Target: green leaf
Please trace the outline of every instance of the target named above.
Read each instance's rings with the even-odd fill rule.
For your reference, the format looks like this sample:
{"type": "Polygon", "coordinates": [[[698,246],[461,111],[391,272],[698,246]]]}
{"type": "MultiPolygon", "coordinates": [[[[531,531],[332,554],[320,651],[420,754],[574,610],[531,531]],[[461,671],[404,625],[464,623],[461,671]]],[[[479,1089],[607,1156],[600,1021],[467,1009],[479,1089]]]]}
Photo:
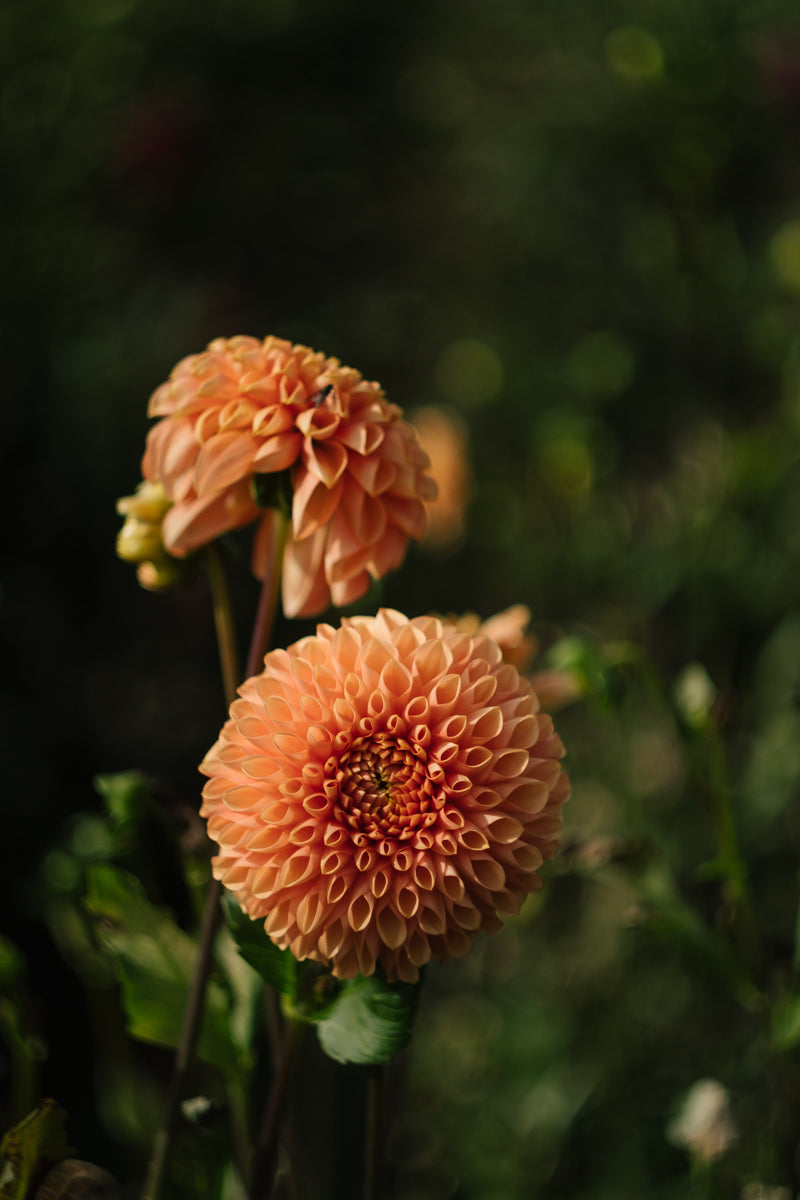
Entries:
{"type": "MultiPolygon", "coordinates": [[[[130,1035],[151,1043],[174,1047],[179,1040],[197,952],[194,940],[176,924],[170,913],[151,904],[136,878],[118,868],[98,864],[87,871],[88,891],[84,904],[97,920],[97,939],[111,957],[120,986],[130,1035]]],[[[207,984],[203,1019],[197,1049],[199,1057],[230,1075],[238,1070],[241,1056],[233,1043],[230,1030],[228,997],[222,986],[212,978],[207,984]]]]}
{"type": "Polygon", "coordinates": [[[53,1099],[44,1099],[36,1109],[5,1134],[0,1145],[0,1199],[5,1200],[26,1200],[41,1177],[51,1166],[66,1157],[69,1151],[65,1130],[66,1112],[53,1099]]]}
{"type": "Polygon", "coordinates": [[[280,950],[265,933],[263,920],[253,920],[244,912],[233,894],[226,892],[223,897],[222,906],[226,922],[240,954],[248,964],[254,968],[262,978],[282,995],[293,1001],[297,996],[298,974],[298,964],[289,950],[280,950]]]}
{"type": "Polygon", "coordinates": [[[385,1063],[409,1042],[417,1005],[420,984],[389,983],[375,975],[345,981],[338,994],[317,1023],[319,1042],[328,1056],[342,1063],[375,1064],[385,1063]]]}

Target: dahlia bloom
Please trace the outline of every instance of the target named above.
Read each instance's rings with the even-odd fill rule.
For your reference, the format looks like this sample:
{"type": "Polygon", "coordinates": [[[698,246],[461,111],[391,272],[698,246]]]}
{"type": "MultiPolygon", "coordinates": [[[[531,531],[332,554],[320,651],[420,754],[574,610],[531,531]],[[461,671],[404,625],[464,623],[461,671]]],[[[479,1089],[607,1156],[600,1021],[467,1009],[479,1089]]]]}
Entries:
{"type": "Polygon", "coordinates": [[[448,961],[466,953],[478,931],[494,932],[542,882],[536,869],[556,851],[569,782],[558,761],[564,750],[549,717],[539,713],[536,695],[490,638],[465,634],[433,617],[410,619],[390,609],[376,616],[344,619],[339,630],[322,623],[314,635],[266,655],[264,671],[241,687],[219,739],[200,767],[207,777],[201,811],[220,852],[212,859],[214,873],[281,948],[289,947],[296,958],[327,962],[341,978],[372,974],[379,962],[390,980],[416,981],[420,967],[433,957],[448,961]]]}
{"type": "Polygon", "coordinates": [[[148,414],[161,419],[150,431],[142,464],[144,479],[162,484],[172,504],[163,521],[164,544],[171,555],[182,557],[224,533],[261,519],[254,546],[253,569],[263,578],[275,534],[275,514],[258,507],[253,488],[254,476],[292,470],[291,534],[283,558],[283,606],[287,616],[312,616],[332,603],[342,607],[365,593],[372,578],[379,577],[402,562],[409,538],[419,538],[427,527],[424,501],[435,495],[435,484],[424,472],[430,461],[397,406],[388,403],[380,387],[337,360],[271,336],[263,340],[242,336],[211,341],[206,351],[184,358],[151,397],[148,414]]]}

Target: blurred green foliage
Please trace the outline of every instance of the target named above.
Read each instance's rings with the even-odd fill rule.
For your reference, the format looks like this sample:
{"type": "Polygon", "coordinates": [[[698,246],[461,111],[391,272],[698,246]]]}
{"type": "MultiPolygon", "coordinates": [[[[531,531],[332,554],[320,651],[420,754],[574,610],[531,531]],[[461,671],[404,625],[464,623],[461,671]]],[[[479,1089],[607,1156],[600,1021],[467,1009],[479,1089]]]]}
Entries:
{"type": "MultiPolygon", "coordinates": [[[[3,980],[2,1079],[10,1081],[21,1044],[30,1044],[46,1091],[70,1107],[73,1140],[108,1157],[140,1139],[147,1102],[127,1103],[121,1029],[108,1024],[113,985],[78,913],[76,891],[88,865],[137,851],[128,811],[100,820],[91,778],[129,766],[163,777],[159,805],[191,841],[197,763],[216,736],[223,710],[203,579],[165,598],[143,594],[114,554],[115,500],[136,486],[148,395],[180,357],[220,334],[272,332],[314,345],[380,380],[396,403],[449,405],[466,423],[473,486],[462,539],[444,552],[420,546],[372,598],[412,613],[530,605],[543,645],[577,636],[589,648],[598,705],[577,705],[558,716],[574,783],[564,855],[522,917],[460,964],[430,971],[390,1144],[399,1200],[627,1200],[688,1195],[689,1159],[664,1132],[684,1093],[701,1076],[717,1077],[730,1091],[740,1138],[704,1194],[738,1197],[743,1181],[789,1185],[790,1133],[773,1123],[776,1096],[797,1097],[795,935],[798,888],[800,445],[800,17],[792,0],[555,0],[406,4],[308,0],[6,0],[0,8],[0,124],[4,173],[0,259],[6,508],[2,609],[8,688],[3,698],[9,961],[3,980]],[[760,991],[743,985],[723,890],[707,869],[717,852],[709,794],[669,692],[691,663],[707,674],[753,898],[760,991]],[[667,682],[660,695],[613,651],[622,642],[637,644],[667,682]],[[94,1000],[84,1001],[72,971],[94,973],[94,1000]],[[71,966],[62,965],[39,920],[44,913],[71,966]],[[771,1028],[764,993],[783,998],[771,1028]],[[14,942],[29,963],[22,983],[14,942]],[[49,844],[45,883],[36,865],[49,844]]],[[[243,554],[236,603],[245,630],[254,603],[243,554]]],[[[193,906],[180,888],[165,898],[189,925],[193,906]]],[[[292,640],[309,626],[283,623],[278,635],[292,640]]]]}

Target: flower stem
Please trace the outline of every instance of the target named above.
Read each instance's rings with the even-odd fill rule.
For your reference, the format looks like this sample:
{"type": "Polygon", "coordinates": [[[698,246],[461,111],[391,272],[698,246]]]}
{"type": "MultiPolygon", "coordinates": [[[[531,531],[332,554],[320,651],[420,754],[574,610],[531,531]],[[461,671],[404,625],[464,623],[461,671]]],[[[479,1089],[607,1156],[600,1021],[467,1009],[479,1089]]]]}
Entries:
{"type": "Polygon", "coordinates": [[[366,1120],[365,1129],[364,1175],[363,1200],[378,1200],[380,1192],[380,1183],[382,1159],[381,1149],[382,1131],[382,1100],[384,1077],[384,1067],[379,1064],[368,1067],[366,1120]]]}
{"type": "Polygon", "coordinates": [[[213,611],[226,706],[230,706],[236,696],[236,690],[241,678],[241,672],[229,590],[220,548],[213,542],[206,548],[206,563],[211,589],[213,611]]]}
{"type": "Polygon", "coordinates": [[[707,801],[717,852],[717,861],[726,899],[730,907],[734,931],[738,934],[750,970],[758,976],[762,959],[758,928],[754,910],[747,863],[741,851],[734,812],[724,739],[713,716],[698,730],[688,729],[684,718],[657,669],[642,649],[623,642],[618,648],[618,664],[633,667],[654,696],[669,712],[677,733],[686,750],[689,767],[707,801]]]}
{"type": "Polygon", "coordinates": [[[258,1139],[251,1186],[248,1192],[248,1200],[267,1200],[271,1192],[278,1161],[278,1146],[289,1082],[305,1028],[304,1024],[291,1019],[286,1026],[283,1043],[276,1065],[276,1071],[258,1139]]]}
{"type": "Polygon", "coordinates": [[[161,1124],[157,1132],[143,1194],[143,1200],[158,1200],[170,1149],[175,1133],[182,1092],[200,1029],[206,987],[211,961],[211,955],[221,913],[219,902],[221,884],[211,877],[207,888],[196,961],[188,1002],[165,1101],[161,1124]]]}
{"type": "Polygon", "coordinates": [[[263,659],[271,640],[279,592],[283,551],[288,536],[289,526],[287,518],[278,510],[273,510],[272,517],[274,523],[270,565],[264,578],[259,598],[245,672],[245,679],[258,673],[263,664],[263,659]]]}
{"type": "MultiPolygon", "coordinates": [[[[272,512],[272,543],[268,569],[263,581],[256,612],[244,678],[249,678],[258,673],[270,643],[278,601],[283,553],[289,530],[289,521],[281,510],[277,509],[272,512]]],[[[282,1028],[282,1017],[278,996],[275,989],[265,984],[264,989],[264,999],[267,1015],[267,1032],[270,1046],[276,1059],[275,1048],[279,1045],[282,1028]]]]}
{"type": "Polygon", "coordinates": [[[711,731],[707,736],[708,770],[708,790],[719,856],[720,870],[723,876],[734,921],[738,923],[742,939],[752,968],[759,974],[762,958],[757,923],[755,918],[747,864],[741,853],[732,802],[731,788],[724,742],[718,731],[711,731]]]}
{"type": "MultiPolygon", "coordinates": [[[[207,887],[193,977],[160,1125],[155,1138],[142,1200],[158,1200],[176,1127],[181,1098],[199,1033],[214,943],[221,916],[220,899],[222,884],[212,877],[207,887]]],[[[239,674],[238,657],[230,595],[220,554],[216,546],[210,546],[206,559],[210,580],[215,625],[226,706],[235,699],[239,674]]],[[[279,518],[271,563],[261,588],[247,662],[246,679],[256,673],[271,636],[279,590],[281,556],[287,531],[285,519],[279,518]]]]}

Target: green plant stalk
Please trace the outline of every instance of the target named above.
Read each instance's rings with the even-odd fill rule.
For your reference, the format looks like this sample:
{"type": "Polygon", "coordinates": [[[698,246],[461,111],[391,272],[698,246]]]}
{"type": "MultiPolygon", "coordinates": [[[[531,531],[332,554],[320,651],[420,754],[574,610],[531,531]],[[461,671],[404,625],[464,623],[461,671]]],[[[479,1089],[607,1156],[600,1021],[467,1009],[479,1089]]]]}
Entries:
{"type": "Polygon", "coordinates": [[[720,866],[726,880],[731,901],[737,910],[751,913],[751,898],[746,864],[741,854],[731,800],[731,791],[724,745],[721,737],[713,731],[706,738],[708,753],[708,788],[711,801],[715,831],[719,854],[720,866]]]}
{"type": "MultiPolygon", "coordinates": [[[[180,1039],[166,1096],[161,1123],[155,1137],[143,1193],[142,1200],[158,1200],[175,1131],[182,1093],[199,1032],[215,937],[221,918],[220,898],[223,885],[212,877],[207,887],[194,972],[180,1039]]],[[[235,631],[229,591],[218,551],[214,548],[207,558],[211,585],[214,616],[226,704],[230,705],[236,694],[237,661],[235,631]]],[[[265,576],[260,593],[248,657],[245,678],[255,674],[264,656],[274,623],[274,613],[279,593],[280,563],[287,533],[287,522],[281,515],[272,563],[265,576]]]]}
{"type": "Polygon", "coordinates": [[[678,734],[686,750],[691,770],[708,798],[717,852],[717,859],[724,889],[738,925],[750,965],[756,969],[761,959],[757,926],[753,909],[746,861],[741,853],[732,803],[732,797],[723,738],[715,727],[693,734],[687,727],[660,675],[640,648],[625,642],[620,648],[619,664],[632,667],[653,695],[669,711],[678,734]]]}

